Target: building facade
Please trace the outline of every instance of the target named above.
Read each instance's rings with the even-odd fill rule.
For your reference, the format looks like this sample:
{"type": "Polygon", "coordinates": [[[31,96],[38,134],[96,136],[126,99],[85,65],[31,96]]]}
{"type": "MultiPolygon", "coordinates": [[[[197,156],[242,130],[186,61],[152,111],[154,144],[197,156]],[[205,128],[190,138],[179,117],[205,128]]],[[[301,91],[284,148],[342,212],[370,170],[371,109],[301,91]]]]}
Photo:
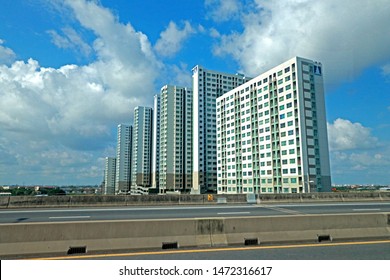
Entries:
{"type": "Polygon", "coordinates": [[[117,151],[116,164],[116,169],[115,194],[126,193],[130,192],[131,174],[131,169],[132,147],[132,125],[120,124],[119,123],[117,131],[117,148],[116,153],[117,151]]]}
{"type": "Polygon", "coordinates": [[[152,156],[151,158],[152,144],[152,119],[153,117],[152,112],[152,108],[148,107],[139,106],[134,109],[134,116],[133,137],[132,146],[131,185],[131,189],[137,186],[151,188],[151,164],[152,156]]]}
{"type": "Polygon", "coordinates": [[[192,168],[192,90],[185,87],[167,85],[161,88],[160,99],[160,119],[159,128],[160,126],[159,137],[159,187],[160,193],[164,193],[168,191],[179,191],[182,193],[190,192],[192,185],[192,176],[191,172],[192,168]]]}
{"type": "Polygon", "coordinates": [[[325,191],[331,191],[331,183],[323,81],[322,70],[322,65],[311,60],[295,57],[258,76],[246,83],[230,91],[217,99],[217,143],[218,193],[301,193],[325,191]]]}
{"type": "Polygon", "coordinates": [[[152,188],[158,190],[159,190],[159,173],[160,151],[160,94],[156,94],[154,97],[153,118],[153,142],[152,147],[153,145],[152,152],[152,188]]]}
{"type": "Polygon", "coordinates": [[[112,157],[106,157],[105,160],[104,188],[103,193],[107,195],[111,195],[115,194],[116,167],[116,158],[112,157]]]}
{"type": "Polygon", "coordinates": [[[250,79],[241,74],[230,74],[206,69],[198,65],[192,69],[193,87],[193,154],[193,172],[192,176],[193,182],[192,193],[197,193],[216,192],[217,188],[217,170],[216,119],[216,99],[224,94],[249,80],[250,79]]]}

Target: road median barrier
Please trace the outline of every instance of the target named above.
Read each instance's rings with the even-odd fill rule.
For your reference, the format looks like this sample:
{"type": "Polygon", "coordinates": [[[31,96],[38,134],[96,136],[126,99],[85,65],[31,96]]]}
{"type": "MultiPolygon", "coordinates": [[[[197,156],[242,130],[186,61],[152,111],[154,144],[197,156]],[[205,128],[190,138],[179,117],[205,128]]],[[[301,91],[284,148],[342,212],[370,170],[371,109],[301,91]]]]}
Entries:
{"type": "Polygon", "coordinates": [[[31,196],[14,196],[0,197],[0,208],[4,209],[23,208],[46,208],[65,207],[69,208],[74,207],[111,207],[165,205],[202,205],[225,204],[256,204],[291,203],[351,202],[372,201],[390,201],[390,192],[375,192],[341,193],[311,193],[289,194],[212,194],[191,195],[189,194],[173,195],[86,195],[52,196],[41,197],[31,196]]]}
{"type": "Polygon", "coordinates": [[[140,220],[106,221],[34,223],[0,224],[0,254],[1,258],[17,255],[64,254],[70,253],[124,250],[153,249],[170,249],[188,247],[212,247],[236,245],[240,246],[284,242],[317,242],[360,239],[390,239],[390,213],[369,213],[363,214],[306,215],[261,217],[209,218],[160,220],[140,220]]]}

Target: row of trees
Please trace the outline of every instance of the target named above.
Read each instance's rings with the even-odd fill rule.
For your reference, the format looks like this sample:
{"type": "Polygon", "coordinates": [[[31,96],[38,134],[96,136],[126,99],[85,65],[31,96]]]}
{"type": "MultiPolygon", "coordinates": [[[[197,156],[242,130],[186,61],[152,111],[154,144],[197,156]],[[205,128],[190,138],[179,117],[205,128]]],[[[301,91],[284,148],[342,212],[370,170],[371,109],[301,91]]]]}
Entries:
{"type": "Polygon", "coordinates": [[[66,193],[65,191],[58,187],[52,188],[39,188],[39,190],[35,190],[35,188],[31,187],[16,187],[14,188],[6,189],[0,188],[0,192],[5,193],[9,193],[13,196],[21,196],[46,195],[50,196],[55,195],[65,195],[66,193]]]}

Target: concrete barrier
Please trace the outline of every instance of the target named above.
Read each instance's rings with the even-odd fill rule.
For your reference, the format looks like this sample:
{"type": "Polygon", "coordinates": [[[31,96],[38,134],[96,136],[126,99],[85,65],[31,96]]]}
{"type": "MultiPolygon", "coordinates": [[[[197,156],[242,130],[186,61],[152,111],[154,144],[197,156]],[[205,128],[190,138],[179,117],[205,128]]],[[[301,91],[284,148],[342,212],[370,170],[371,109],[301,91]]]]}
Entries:
{"type": "MultiPolygon", "coordinates": [[[[209,205],[221,203],[234,204],[232,203],[242,204],[249,203],[246,194],[222,195],[212,195],[211,201],[209,195],[138,195],[134,196],[126,195],[90,195],[68,196],[49,196],[45,197],[25,196],[18,196],[0,197],[0,208],[6,209],[9,208],[28,208],[69,207],[95,207],[116,206],[163,205],[209,205]]],[[[256,196],[256,202],[267,204],[276,203],[335,202],[368,201],[390,201],[390,192],[362,192],[360,193],[326,193],[292,194],[262,194],[256,196]]]]}
{"type": "Polygon", "coordinates": [[[34,223],[0,224],[0,254],[2,258],[14,255],[66,254],[70,248],[83,247],[87,252],[119,250],[148,249],[162,248],[164,244],[175,243],[179,247],[202,247],[236,245],[244,245],[247,240],[262,244],[282,242],[317,242],[320,236],[335,240],[363,238],[367,239],[390,238],[390,213],[374,213],[370,214],[313,215],[295,216],[257,217],[190,219],[158,220],[100,221],[63,223],[34,223]]]}
{"type": "Polygon", "coordinates": [[[329,193],[312,193],[290,194],[262,194],[258,196],[259,203],[286,203],[325,202],[342,202],[375,201],[390,201],[390,192],[333,192],[329,193]]]}
{"type": "Polygon", "coordinates": [[[124,206],[155,205],[179,205],[183,204],[188,205],[217,204],[218,199],[222,197],[225,198],[227,203],[246,203],[246,194],[239,194],[237,195],[231,195],[227,196],[223,195],[213,195],[213,199],[209,200],[207,195],[90,195],[68,196],[49,196],[45,197],[25,196],[18,196],[0,197],[0,208],[21,208],[54,207],[91,207],[114,206],[124,206]]]}

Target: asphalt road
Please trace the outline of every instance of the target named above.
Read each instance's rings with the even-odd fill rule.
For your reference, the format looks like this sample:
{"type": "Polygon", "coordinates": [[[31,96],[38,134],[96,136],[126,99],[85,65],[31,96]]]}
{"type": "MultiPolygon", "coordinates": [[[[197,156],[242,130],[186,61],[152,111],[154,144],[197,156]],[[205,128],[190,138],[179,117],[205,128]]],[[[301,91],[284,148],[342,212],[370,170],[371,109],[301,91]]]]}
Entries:
{"type": "Polygon", "coordinates": [[[79,260],[83,259],[96,260],[390,260],[390,240],[380,240],[376,241],[366,241],[335,243],[294,244],[288,245],[279,245],[247,247],[209,248],[197,249],[171,250],[160,251],[128,252],[100,254],[63,256],[44,258],[45,259],[72,259],[79,260]]]}
{"type": "Polygon", "coordinates": [[[19,223],[42,222],[58,222],[81,221],[116,220],[153,219],[203,218],[218,217],[263,216],[294,215],[321,214],[363,213],[390,212],[390,202],[371,202],[369,203],[339,203],[297,204],[261,205],[226,205],[204,206],[166,206],[144,207],[121,207],[115,208],[111,207],[99,208],[80,208],[24,209],[0,210],[0,223],[19,223]]]}

